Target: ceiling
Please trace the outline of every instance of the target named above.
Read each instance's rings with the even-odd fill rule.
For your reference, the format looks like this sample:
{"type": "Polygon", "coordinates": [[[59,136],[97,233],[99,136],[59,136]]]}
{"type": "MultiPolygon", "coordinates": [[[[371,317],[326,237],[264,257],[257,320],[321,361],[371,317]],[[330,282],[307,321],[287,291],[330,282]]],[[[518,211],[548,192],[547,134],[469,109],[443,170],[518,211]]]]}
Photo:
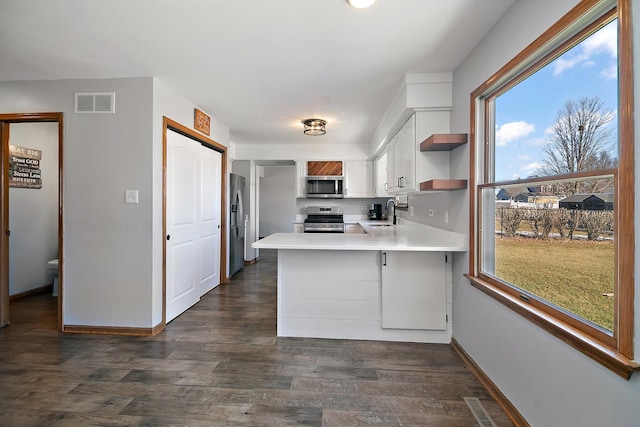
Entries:
{"type": "Polygon", "coordinates": [[[379,0],[368,10],[353,9],[342,0],[0,0],[0,81],[154,76],[231,129],[231,142],[236,144],[308,142],[311,137],[328,144],[369,144],[377,127],[397,92],[406,73],[453,71],[494,24],[516,0],[379,0]],[[311,117],[327,119],[327,134],[319,137],[303,136],[300,120],[311,117]]]}

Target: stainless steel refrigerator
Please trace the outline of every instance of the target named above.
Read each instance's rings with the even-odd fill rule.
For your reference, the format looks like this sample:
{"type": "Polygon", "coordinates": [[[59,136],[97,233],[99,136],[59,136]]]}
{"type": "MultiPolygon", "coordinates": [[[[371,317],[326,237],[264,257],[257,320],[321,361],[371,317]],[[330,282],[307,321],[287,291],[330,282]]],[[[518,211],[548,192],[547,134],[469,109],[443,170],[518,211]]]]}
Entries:
{"type": "Polygon", "coordinates": [[[245,226],[244,211],[243,205],[245,184],[245,177],[232,173],[230,176],[230,209],[230,246],[229,277],[233,276],[237,272],[244,267],[245,226]]]}

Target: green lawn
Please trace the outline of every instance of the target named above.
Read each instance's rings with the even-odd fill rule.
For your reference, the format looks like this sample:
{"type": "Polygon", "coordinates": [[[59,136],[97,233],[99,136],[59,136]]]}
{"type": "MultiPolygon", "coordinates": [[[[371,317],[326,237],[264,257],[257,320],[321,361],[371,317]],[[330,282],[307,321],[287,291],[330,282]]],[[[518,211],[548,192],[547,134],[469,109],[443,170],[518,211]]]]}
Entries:
{"type": "Polygon", "coordinates": [[[603,296],[603,293],[614,293],[614,247],[611,241],[588,242],[590,241],[549,240],[545,241],[525,238],[504,238],[496,237],[496,276],[603,327],[608,330],[613,330],[614,298],[603,296]]]}

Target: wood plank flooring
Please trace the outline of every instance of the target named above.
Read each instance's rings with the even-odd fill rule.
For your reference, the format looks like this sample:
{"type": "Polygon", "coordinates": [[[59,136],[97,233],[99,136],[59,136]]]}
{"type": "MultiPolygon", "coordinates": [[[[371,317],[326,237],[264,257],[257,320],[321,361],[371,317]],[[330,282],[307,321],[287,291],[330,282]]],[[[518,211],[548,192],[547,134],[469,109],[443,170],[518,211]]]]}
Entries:
{"type": "Polygon", "coordinates": [[[339,340],[276,338],[276,251],[263,251],[259,262],[245,267],[229,284],[218,287],[203,297],[199,303],[169,324],[163,332],[152,338],[58,334],[56,327],[56,299],[46,293],[11,302],[11,324],[0,330],[0,426],[365,426],[478,426],[464,400],[465,396],[478,397],[498,426],[512,426],[509,420],[449,345],[339,340]]]}

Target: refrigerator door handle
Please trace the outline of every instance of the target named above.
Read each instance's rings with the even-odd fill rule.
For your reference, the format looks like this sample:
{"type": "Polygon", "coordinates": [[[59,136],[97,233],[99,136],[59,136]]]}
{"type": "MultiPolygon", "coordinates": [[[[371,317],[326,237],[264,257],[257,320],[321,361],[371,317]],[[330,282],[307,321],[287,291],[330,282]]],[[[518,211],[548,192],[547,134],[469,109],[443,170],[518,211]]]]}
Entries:
{"type": "Polygon", "coordinates": [[[244,213],[242,195],[241,191],[237,191],[237,202],[238,204],[236,216],[236,224],[238,228],[238,238],[244,238],[244,213]]]}

